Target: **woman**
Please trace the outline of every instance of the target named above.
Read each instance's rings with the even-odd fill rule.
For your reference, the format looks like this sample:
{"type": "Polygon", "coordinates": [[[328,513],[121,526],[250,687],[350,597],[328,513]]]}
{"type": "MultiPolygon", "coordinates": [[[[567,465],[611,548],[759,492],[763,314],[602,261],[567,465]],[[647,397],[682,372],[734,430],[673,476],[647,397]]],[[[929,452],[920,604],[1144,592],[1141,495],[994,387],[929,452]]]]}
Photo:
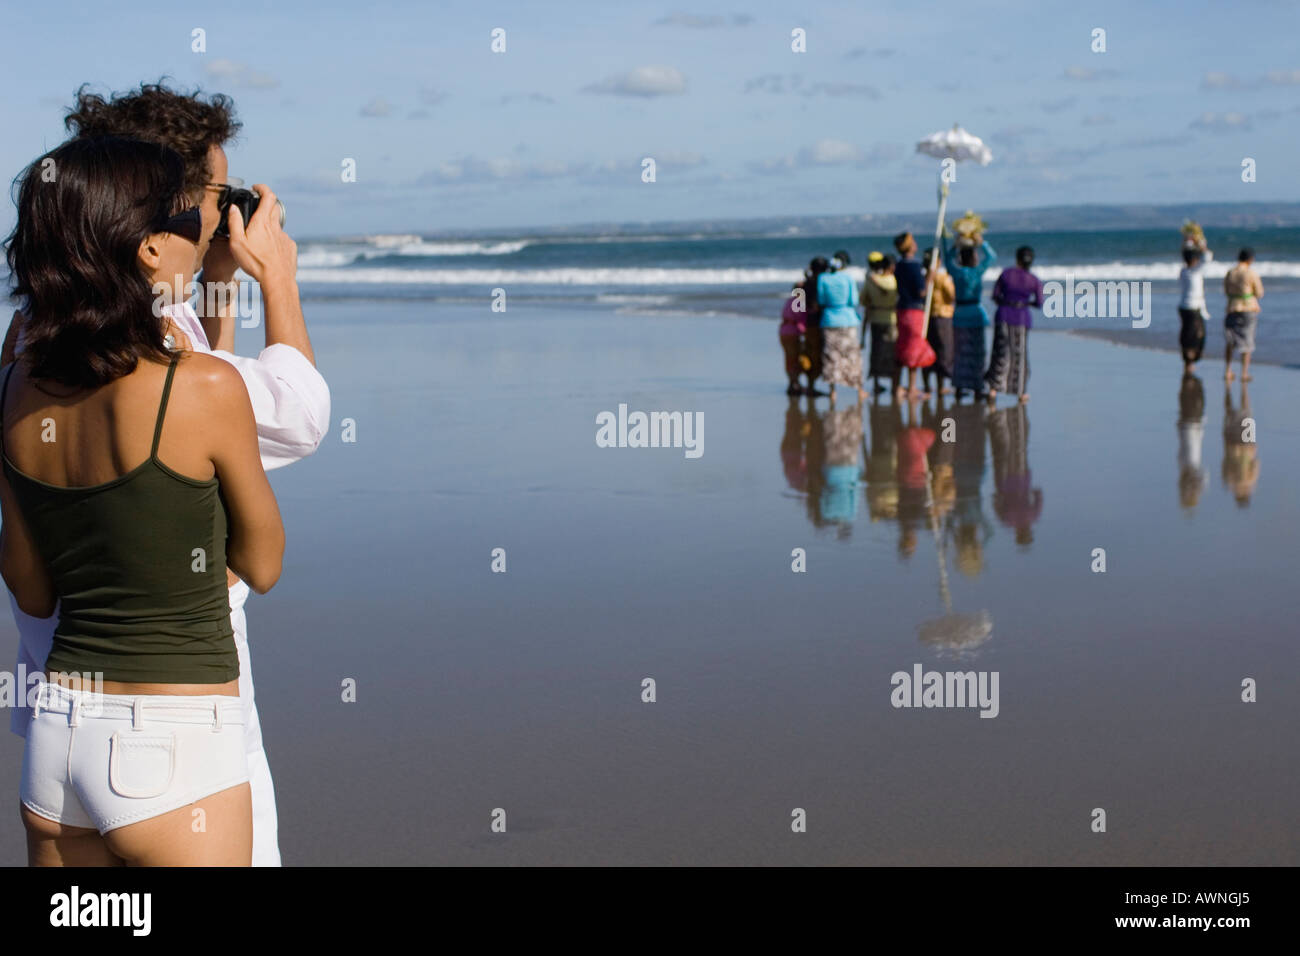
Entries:
{"type": "Polygon", "coordinates": [[[1184,247],[1182,254],[1185,265],[1180,271],[1179,280],[1180,295],[1178,307],[1181,327],[1179,341],[1185,367],[1184,374],[1191,374],[1202,355],[1206,336],[1205,323],[1209,316],[1204,293],[1204,276],[1206,264],[1214,257],[1209,249],[1194,245],[1184,247]]]}
{"type": "Polygon", "coordinates": [[[836,252],[830,262],[830,269],[818,278],[818,301],[821,312],[821,327],[823,343],[822,373],[828,385],[832,406],[836,400],[836,386],[845,385],[857,390],[859,405],[865,398],[859,334],[858,298],[856,285],[844,270],[849,264],[849,254],[842,250],[836,252]]]}
{"type": "Polygon", "coordinates": [[[995,284],[993,297],[998,306],[995,318],[995,331],[989,367],[985,377],[990,402],[994,401],[999,391],[1018,395],[1022,404],[1028,401],[1027,382],[1029,375],[1027,344],[1028,333],[1032,325],[1031,307],[1041,308],[1043,299],[1042,284],[1029,270],[1034,260],[1034,250],[1027,245],[1016,250],[1016,266],[1003,271],[995,284]]]}
{"type": "Polygon", "coordinates": [[[944,384],[944,380],[952,381],[955,355],[954,346],[953,317],[955,309],[955,290],[953,281],[941,261],[937,261],[932,248],[923,253],[923,262],[928,282],[932,282],[933,288],[927,338],[936,355],[935,362],[925,370],[926,389],[932,373],[935,378],[935,387],[939,395],[952,395],[952,387],[944,384]],[[932,262],[934,274],[932,280],[930,275],[932,262]]]}
{"type": "Polygon", "coordinates": [[[1239,251],[1237,263],[1224,276],[1224,289],[1227,300],[1227,312],[1225,318],[1225,381],[1231,381],[1234,377],[1231,367],[1234,349],[1240,350],[1242,359],[1242,382],[1252,381],[1249,369],[1255,345],[1255,334],[1260,308],[1259,300],[1265,292],[1259,277],[1253,267],[1254,259],[1253,249],[1244,248],[1239,251]]]}
{"type": "MultiPolygon", "coordinates": [[[[278,508],[261,466],[251,404],[238,371],[216,356],[167,350],[162,310],[193,277],[203,218],[185,195],[182,161],[166,147],[127,139],[93,138],[67,142],[30,166],[19,190],[17,223],[6,247],[15,296],[24,301],[23,353],[4,370],[0,393],[1,512],[0,570],[22,611],[39,617],[58,612],[58,624],[27,732],[20,796],[32,865],[249,865],[251,854],[251,808],[226,577],[227,565],[260,594],[279,577],[284,539],[278,508]],[[195,805],[203,810],[203,828],[193,826],[195,805]]],[[[246,229],[233,212],[231,253],[270,296],[292,279],[297,254],[280,230],[273,202],[263,202],[246,229]]]]}
{"type": "Polygon", "coordinates": [[[896,268],[899,291],[899,302],[897,311],[898,335],[896,350],[898,365],[908,371],[907,393],[911,400],[930,397],[917,387],[918,371],[933,364],[936,357],[925,336],[925,318],[924,307],[927,296],[926,279],[921,263],[916,259],[917,243],[910,232],[904,232],[895,238],[895,246],[901,256],[896,268]]]}
{"type": "Polygon", "coordinates": [[[959,402],[967,390],[983,398],[986,348],[985,343],[985,329],[989,324],[989,317],[981,303],[983,274],[997,263],[997,254],[987,240],[982,240],[979,250],[972,246],[962,245],[958,251],[951,248],[946,235],[941,238],[945,266],[953,281],[955,300],[953,320],[955,357],[952,383],[959,402]]]}
{"type": "MultiPolygon", "coordinates": [[[[869,327],[871,339],[869,373],[873,381],[875,394],[881,394],[887,389],[879,383],[881,378],[888,378],[895,394],[899,387],[899,374],[895,350],[897,338],[897,324],[896,307],[898,299],[897,281],[893,272],[894,258],[873,250],[868,256],[868,271],[862,287],[861,300],[865,307],[864,323],[869,327]]],[[[866,332],[865,328],[859,342],[865,344],[866,332]]]]}
{"type": "Polygon", "coordinates": [[[804,367],[807,384],[804,394],[815,397],[825,394],[817,391],[816,382],[822,373],[822,355],[821,308],[817,300],[818,281],[821,275],[829,269],[829,262],[825,257],[816,256],[810,262],[801,285],[804,293],[805,314],[802,352],[799,358],[800,365],[804,367]]]}
{"type": "Polygon", "coordinates": [[[802,395],[802,389],[798,383],[803,370],[800,360],[803,356],[803,339],[806,332],[806,295],[803,290],[803,281],[795,283],[783,306],[779,331],[779,340],[783,351],[785,372],[788,380],[786,395],[792,397],[802,395]]]}

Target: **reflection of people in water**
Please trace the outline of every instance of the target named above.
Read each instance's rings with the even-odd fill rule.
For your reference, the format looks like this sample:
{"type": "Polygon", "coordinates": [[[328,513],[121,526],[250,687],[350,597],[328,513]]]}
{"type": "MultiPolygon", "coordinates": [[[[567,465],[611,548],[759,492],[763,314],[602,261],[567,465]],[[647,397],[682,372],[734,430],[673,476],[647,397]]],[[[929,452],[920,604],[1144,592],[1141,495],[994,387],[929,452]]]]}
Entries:
{"type": "Polygon", "coordinates": [[[985,407],[980,404],[964,405],[958,404],[946,413],[954,419],[955,440],[952,444],[954,497],[953,507],[946,523],[946,537],[954,544],[956,567],[967,577],[976,577],[982,572],[984,564],[984,547],[994,530],[983,509],[982,484],[986,470],[986,438],[985,407]]]}
{"type": "Polygon", "coordinates": [[[1043,501],[1042,491],[1032,487],[1032,478],[1027,459],[1028,420],[1026,406],[1019,405],[997,410],[989,415],[988,422],[991,442],[994,472],[994,510],[1001,524],[1014,528],[1017,545],[1028,546],[1033,542],[1032,526],[1041,516],[1043,501]]]}
{"type": "Polygon", "coordinates": [[[909,559],[916,550],[918,529],[929,526],[929,510],[930,506],[928,453],[936,438],[935,432],[921,424],[918,403],[910,401],[906,420],[898,434],[897,478],[898,482],[898,516],[900,531],[898,548],[900,556],[909,559]]]}
{"type": "Polygon", "coordinates": [[[862,467],[859,454],[863,439],[862,407],[831,408],[822,413],[810,408],[807,417],[806,474],[807,505],[809,518],[816,527],[834,526],[840,539],[851,535],[853,521],[857,514],[858,478],[862,467]]]}
{"type": "Polygon", "coordinates": [[[870,448],[866,455],[864,475],[870,521],[892,520],[897,517],[899,500],[897,476],[898,446],[898,435],[901,428],[901,406],[895,403],[888,405],[877,403],[869,406],[870,448]]]}
{"type": "Polygon", "coordinates": [[[809,416],[801,407],[798,397],[791,397],[788,403],[784,430],[780,450],[783,471],[788,485],[793,491],[804,492],[807,487],[807,462],[805,448],[806,439],[810,431],[809,416]]]}
{"type": "Polygon", "coordinates": [[[1199,378],[1189,372],[1183,376],[1179,397],[1178,435],[1179,439],[1178,455],[1179,475],[1178,484],[1180,505],[1189,511],[1195,508],[1208,481],[1208,474],[1202,463],[1202,449],[1204,433],[1204,411],[1205,401],[1203,385],[1199,378]]]}
{"type": "Polygon", "coordinates": [[[1243,380],[1241,387],[1241,399],[1240,408],[1232,405],[1231,385],[1225,387],[1223,438],[1224,448],[1222,467],[1222,480],[1231,491],[1238,505],[1244,507],[1249,505],[1257,483],[1260,469],[1256,439],[1256,425],[1251,410],[1247,383],[1243,380]]]}
{"type": "Polygon", "coordinates": [[[928,456],[930,475],[930,488],[932,507],[941,522],[952,510],[955,500],[954,460],[955,452],[955,441],[943,441],[945,420],[950,416],[941,396],[932,407],[928,403],[921,405],[921,424],[937,436],[928,456]]]}
{"type": "Polygon", "coordinates": [[[948,572],[949,530],[963,519],[960,508],[966,508],[965,518],[972,533],[965,534],[966,554],[958,554],[958,563],[966,574],[978,574],[982,566],[982,546],[991,530],[980,509],[980,485],[984,470],[985,412],[980,404],[945,409],[941,398],[932,412],[927,405],[922,420],[925,427],[939,435],[929,454],[930,488],[929,526],[935,540],[938,569],[939,594],[944,614],[924,620],[918,627],[918,639],[939,656],[972,654],[992,636],[993,619],[987,610],[958,612],[954,608],[948,572]]]}

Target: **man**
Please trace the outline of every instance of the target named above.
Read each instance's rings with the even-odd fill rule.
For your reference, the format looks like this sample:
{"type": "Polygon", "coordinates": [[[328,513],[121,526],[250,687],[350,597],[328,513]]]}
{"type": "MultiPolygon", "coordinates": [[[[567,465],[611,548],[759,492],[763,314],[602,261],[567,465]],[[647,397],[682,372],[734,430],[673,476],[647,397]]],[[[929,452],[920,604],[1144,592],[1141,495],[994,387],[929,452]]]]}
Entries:
{"type": "Polygon", "coordinates": [[[1255,334],[1260,307],[1259,300],[1264,293],[1262,282],[1253,268],[1254,254],[1251,248],[1242,248],[1239,253],[1237,264],[1225,274],[1224,288],[1227,299],[1227,312],[1225,318],[1225,380],[1230,381],[1235,377],[1231,367],[1234,349],[1241,351],[1242,363],[1242,382],[1252,381],[1249,369],[1255,342],[1255,334]]]}
{"type": "MultiPolygon", "coordinates": [[[[120,135],[162,143],[177,151],[185,162],[187,188],[201,208],[203,231],[196,253],[202,265],[203,304],[221,303],[215,315],[198,316],[188,303],[166,310],[168,330],[177,346],[211,353],[231,363],[240,373],[252,399],[263,466],[269,471],[307,456],[316,450],[328,427],[330,404],[329,388],[318,371],[295,288],[275,291],[276,301],[265,300],[265,349],[255,358],[233,355],[234,327],[238,305],[236,267],[227,241],[211,238],[219,223],[218,204],[229,166],[223,147],[240,128],[228,97],[177,93],[160,84],[105,99],[82,88],[65,124],[75,136],[120,135]]],[[[245,744],[248,757],[253,815],[253,866],[280,865],[273,785],[261,737],[251,676],[244,607],[250,588],[228,571],[230,613],[240,662],[240,699],[245,712],[245,744]]],[[[23,613],[9,594],[20,636],[18,666],[29,674],[41,671],[50,649],[57,616],[38,620],[23,613]]],[[[0,364],[8,364],[21,347],[21,314],[15,314],[0,355],[0,364]]],[[[24,693],[11,718],[11,731],[25,736],[29,715],[24,693]]],[[[272,192],[263,190],[262,202],[276,202],[272,192]]]]}
{"type": "Polygon", "coordinates": [[[927,277],[916,255],[918,246],[911,232],[904,232],[895,237],[894,244],[900,256],[895,269],[898,293],[897,310],[898,336],[896,351],[899,367],[908,370],[908,396],[914,400],[923,396],[917,387],[917,371],[933,364],[936,355],[924,335],[927,277]]]}

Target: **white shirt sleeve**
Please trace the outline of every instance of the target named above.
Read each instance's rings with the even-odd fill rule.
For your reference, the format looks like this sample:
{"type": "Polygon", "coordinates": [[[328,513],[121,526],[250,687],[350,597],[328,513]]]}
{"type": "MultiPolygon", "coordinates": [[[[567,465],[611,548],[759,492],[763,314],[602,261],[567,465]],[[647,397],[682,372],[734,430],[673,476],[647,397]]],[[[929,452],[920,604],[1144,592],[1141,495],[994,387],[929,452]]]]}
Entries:
{"type": "Polygon", "coordinates": [[[262,463],[267,472],[313,454],[327,432],[331,408],[329,388],[322,375],[300,351],[290,345],[278,343],[266,347],[255,359],[219,349],[210,353],[233,365],[241,374],[250,396],[255,417],[262,463]]]}

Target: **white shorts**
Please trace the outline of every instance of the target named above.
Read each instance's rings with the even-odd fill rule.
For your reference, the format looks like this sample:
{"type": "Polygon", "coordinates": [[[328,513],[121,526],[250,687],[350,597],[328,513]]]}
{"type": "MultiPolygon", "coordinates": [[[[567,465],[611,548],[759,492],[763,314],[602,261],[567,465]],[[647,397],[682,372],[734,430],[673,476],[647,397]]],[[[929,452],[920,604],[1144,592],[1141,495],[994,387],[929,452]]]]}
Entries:
{"type": "Polygon", "coordinates": [[[244,743],[244,719],[240,699],[232,696],[132,695],[96,694],[41,682],[26,737],[20,794],[22,803],[40,816],[71,826],[93,828],[102,833],[174,810],[250,779],[244,743]]]}

